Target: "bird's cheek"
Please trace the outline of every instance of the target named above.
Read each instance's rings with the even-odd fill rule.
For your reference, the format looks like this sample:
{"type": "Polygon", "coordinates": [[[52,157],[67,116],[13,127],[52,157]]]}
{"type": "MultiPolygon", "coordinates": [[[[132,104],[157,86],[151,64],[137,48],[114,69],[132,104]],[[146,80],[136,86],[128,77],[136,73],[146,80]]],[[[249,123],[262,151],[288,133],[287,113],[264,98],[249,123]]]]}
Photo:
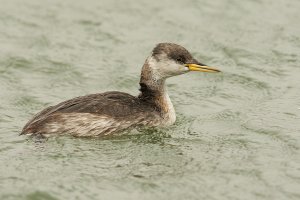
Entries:
{"type": "Polygon", "coordinates": [[[179,68],[179,70],[181,73],[185,73],[189,71],[189,68],[183,65],[182,64],[179,68]]]}

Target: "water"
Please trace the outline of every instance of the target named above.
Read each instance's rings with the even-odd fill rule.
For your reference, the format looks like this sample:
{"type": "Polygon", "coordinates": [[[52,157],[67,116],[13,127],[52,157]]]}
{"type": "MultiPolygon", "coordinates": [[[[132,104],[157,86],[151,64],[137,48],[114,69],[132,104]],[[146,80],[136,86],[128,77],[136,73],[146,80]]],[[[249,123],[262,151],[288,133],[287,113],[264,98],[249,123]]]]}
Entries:
{"type": "Polygon", "coordinates": [[[300,199],[300,193],[300,34],[299,18],[300,2],[296,0],[210,1],[200,0],[170,1],[99,1],[93,0],[79,1],[1,0],[0,19],[0,199],[52,200],[65,199],[222,199],[300,199]],[[138,133],[134,132],[123,136],[103,139],[84,139],[69,137],[54,137],[45,142],[39,142],[17,134],[33,114],[45,107],[76,96],[92,93],[116,90],[137,94],[139,75],[142,64],[155,44],[161,42],[173,42],[185,46],[202,62],[220,68],[224,73],[216,74],[192,73],[173,78],[168,81],[169,92],[177,112],[177,123],[168,129],[138,133]]]}

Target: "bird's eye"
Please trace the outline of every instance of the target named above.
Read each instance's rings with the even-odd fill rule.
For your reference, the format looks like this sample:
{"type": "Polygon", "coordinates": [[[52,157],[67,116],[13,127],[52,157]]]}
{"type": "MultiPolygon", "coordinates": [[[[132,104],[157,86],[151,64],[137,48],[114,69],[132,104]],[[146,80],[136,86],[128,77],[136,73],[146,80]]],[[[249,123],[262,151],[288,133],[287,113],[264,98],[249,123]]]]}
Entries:
{"type": "Polygon", "coordinates": [[[177,59],[176,57],[176,61],[180,63],[184,63],[184,59],[182,57],[178,57],[177,59]]]}

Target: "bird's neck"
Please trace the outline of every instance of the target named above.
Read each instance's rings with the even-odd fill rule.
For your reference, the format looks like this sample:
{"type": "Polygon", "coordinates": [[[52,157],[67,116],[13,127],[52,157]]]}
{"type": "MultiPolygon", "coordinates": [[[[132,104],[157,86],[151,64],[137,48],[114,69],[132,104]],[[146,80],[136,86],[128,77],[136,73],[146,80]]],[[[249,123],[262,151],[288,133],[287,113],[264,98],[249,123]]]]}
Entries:
{"type": "Polygon", "coordinates": [[[165,82],[166,80],[162,78],[157,78],[158,76],[154,74],[152,69],[151,66],[151,62],[148,62],[148,59],[147,59],[142,69],[140,83],[140,89],[141,93],[139,95],[139,99],[155,107],[162,115],[168,121],[167,123],[173,124],[176,118],[175,111],[166,89],[165,82]]]}

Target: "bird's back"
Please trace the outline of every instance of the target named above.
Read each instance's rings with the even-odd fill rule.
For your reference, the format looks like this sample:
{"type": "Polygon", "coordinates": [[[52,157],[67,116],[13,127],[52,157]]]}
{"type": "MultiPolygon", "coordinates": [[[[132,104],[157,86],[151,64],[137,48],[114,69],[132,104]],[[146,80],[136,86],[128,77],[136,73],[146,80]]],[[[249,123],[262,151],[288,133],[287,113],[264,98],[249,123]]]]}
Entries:
{"type": "Polygon", "coordinates": [[[21,134],[41,134],[60,133],[67,132],[79,136],[86,136],[107,134],[128,128],[135,125],[142,125],[147,123],[147,119],[154,119],[158,114],[154,107],[142,101],[138,98],[126,93],[112,91],[114,92],[108,92],[97,94],[93,94],[74,98],[63,102],[45,109],[33,117],[24,127],[21,134]]]}

